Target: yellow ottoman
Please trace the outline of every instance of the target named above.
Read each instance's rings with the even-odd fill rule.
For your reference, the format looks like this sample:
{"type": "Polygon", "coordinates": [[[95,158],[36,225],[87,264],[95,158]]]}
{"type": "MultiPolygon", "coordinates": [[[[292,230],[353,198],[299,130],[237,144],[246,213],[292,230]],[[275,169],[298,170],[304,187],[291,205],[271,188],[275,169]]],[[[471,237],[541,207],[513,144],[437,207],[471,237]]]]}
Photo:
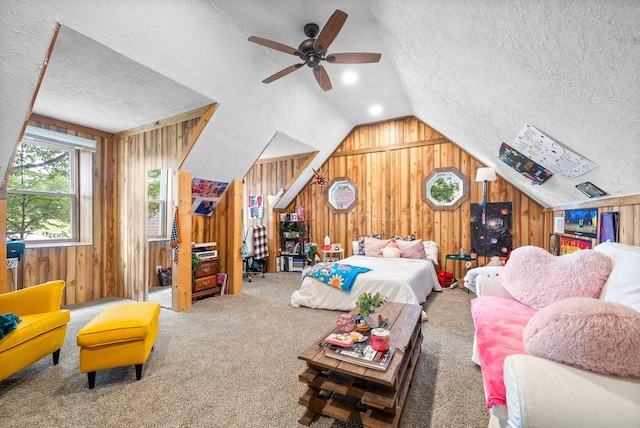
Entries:
{"type": "Polygon", "coordinates": [[[135,365],[137,381],[141,379],[142,369],[142,364],[146,362],[157,336],[159,327],[158,322],[161,304],[153,302],[133,302],[114,306],[104,309],[77,333],[77,344],[80,348],[80,373],[88,373],[89,389],[94,388],[96,371],[130,365],[135,365]]]}

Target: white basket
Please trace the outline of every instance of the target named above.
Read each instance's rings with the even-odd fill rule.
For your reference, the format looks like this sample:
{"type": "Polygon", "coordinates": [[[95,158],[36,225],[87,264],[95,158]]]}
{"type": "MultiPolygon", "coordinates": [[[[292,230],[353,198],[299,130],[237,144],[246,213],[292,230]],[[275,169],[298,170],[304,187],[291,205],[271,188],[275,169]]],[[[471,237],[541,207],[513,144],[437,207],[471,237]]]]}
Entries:
{"type": "Polygon", "coordinates": [[[17,268],[18,264],[18,258],[8,258],[6,261],[6,268],[8,269],[12,269],[17,268]]]}

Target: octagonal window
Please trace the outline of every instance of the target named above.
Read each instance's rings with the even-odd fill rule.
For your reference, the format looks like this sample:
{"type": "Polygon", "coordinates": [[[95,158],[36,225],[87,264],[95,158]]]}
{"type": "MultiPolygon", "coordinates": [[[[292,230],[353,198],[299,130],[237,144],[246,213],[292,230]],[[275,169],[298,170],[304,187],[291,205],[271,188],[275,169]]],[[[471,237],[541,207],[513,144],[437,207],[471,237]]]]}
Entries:
{"type": "Polygon", "coordinates": [[[423,180],[422,191],[421,195],[424,202],[428,204],[432,209],[439,210],[454,210],[459,206],[468,198],[469,192],[469,182],[468,178],[455,168],[452,167],[448,168],[438,168],[423,180]]]}
{"type": "Polygon", "coordinates": [[[357,201],[357,190],[355,185],[348,177],[341,177],[332,180],[328,187],[327,196],[327,201],[334,212],[340,213],[351,212],[357,201]]]}

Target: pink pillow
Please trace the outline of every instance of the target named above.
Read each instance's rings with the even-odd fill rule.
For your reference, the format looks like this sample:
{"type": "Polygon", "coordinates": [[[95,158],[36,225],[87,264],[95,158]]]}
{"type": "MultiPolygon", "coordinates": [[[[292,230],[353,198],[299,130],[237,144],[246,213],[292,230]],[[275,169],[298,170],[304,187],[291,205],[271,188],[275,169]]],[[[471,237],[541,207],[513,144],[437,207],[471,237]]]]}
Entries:
{"type": "Polygon", "coordinates": [[[594,250],[580,250],[570,254],[555,256],[541,248],[533,246],[523,246],[512,251],[508,262],[504,267],[500,282],[511,295],[521,302],[535,309],[540,309],[554,302],[571,297],[598,297],[611,270],[611,260],[606,256],[594,250]]]}
{"type": "Polygon", "coordinates": [[[366,237],[364,239],[364,251],[365,256],[374,257],[382,257],[382,251],[391,240],[385,240],[366,237]]]}
{"type": "Polygon", "coordinates": [[[397,243],[399,248],[403,252],[402,258],[418,259],[426,259],[426,255],[424,247],[422,240],[418,239],[419,240],[407,241],[399,240],[395,242],[397,243]]]}
{"type": "Polygon", "coordinates": [[[640,378],[640,313],[632,308],[621,304],[582,297],[575,297],[553,303],[537,312],[528,322],[523,332],[523,338],[526,350],[529,354],[595,372],[634,378],[640,378]]]}

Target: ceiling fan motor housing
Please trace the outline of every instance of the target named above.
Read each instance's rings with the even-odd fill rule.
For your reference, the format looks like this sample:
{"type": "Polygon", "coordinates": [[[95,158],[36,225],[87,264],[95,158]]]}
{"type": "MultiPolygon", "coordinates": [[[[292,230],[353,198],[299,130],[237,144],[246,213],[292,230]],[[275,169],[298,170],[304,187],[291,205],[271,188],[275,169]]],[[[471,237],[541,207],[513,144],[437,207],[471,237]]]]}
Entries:
{"type": "MultiPolygon", "coordinates": [[[[302,54],[301,58],[304,60],[309,67],[314,68],[320,64],[321,58],[316,51],[314,47],[315,40],[314,38],[310,38],[305,40],[300,44],[298,49],[302,54]]],[[[304,27],[306,31],[307,26],[316,24],[308,24],[304,27]]]]}

